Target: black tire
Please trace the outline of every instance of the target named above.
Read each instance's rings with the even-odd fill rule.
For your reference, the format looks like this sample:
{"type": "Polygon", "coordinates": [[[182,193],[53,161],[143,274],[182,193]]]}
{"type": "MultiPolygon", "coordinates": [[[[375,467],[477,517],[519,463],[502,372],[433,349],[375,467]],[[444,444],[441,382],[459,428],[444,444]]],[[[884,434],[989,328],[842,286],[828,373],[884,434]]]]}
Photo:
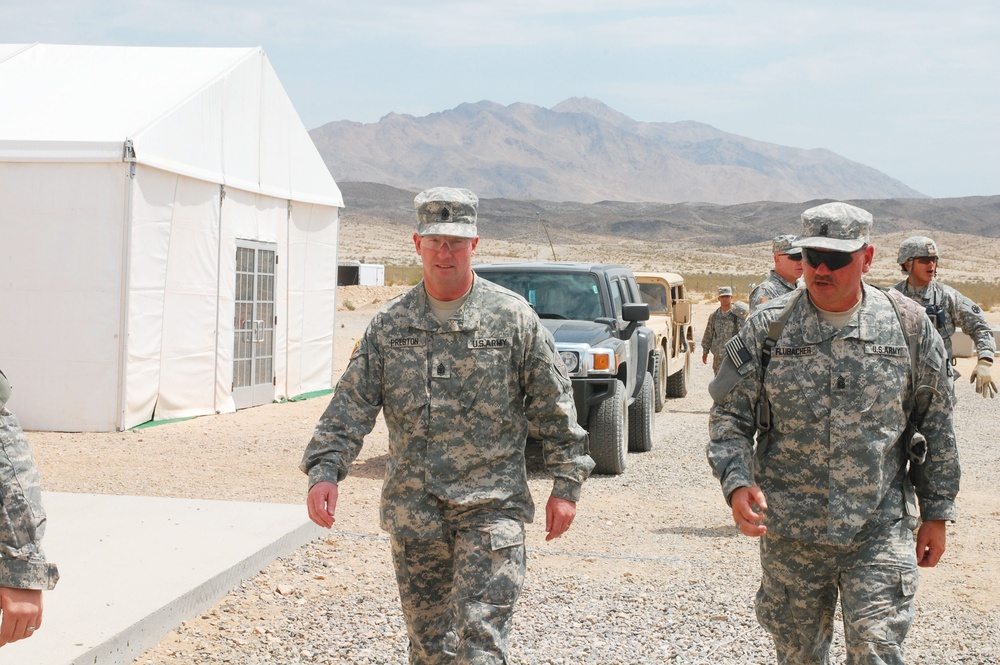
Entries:
{"type": "Polygon", "coordinates": [[[686,396],[687,392],[688,377],[690,369],[690,354],[689,354],[683,367],[672,375],[667,378],[667,396],[671,398],[682,398],[686,396]]]}
{"type": "Polygon", "coordinates": [[[628,428],[625,385],[616,380],[612,385],[612,395],[589,413],[588,428],[590,444],[590,455],[595,461],[595,474],[618,475],[625,471],[626,463],[626,436],[628,428]]]}
{"type": "Polygon", "coordinates": [[[666,364],[662,348],[657,350],[654,356],[653,367],[651,373],[654,380],[654,393],[655,413],[661,412],[665,404],[666,388],[666,364]]]}
{"type": "Polygon", "coordinates": [[[653,446],[654,391],[652,375],[647,372],[644,376],[644,381],[639,393],[629,408],[629,431],[628,450],[634,452],[649,452],[653,446]]]}

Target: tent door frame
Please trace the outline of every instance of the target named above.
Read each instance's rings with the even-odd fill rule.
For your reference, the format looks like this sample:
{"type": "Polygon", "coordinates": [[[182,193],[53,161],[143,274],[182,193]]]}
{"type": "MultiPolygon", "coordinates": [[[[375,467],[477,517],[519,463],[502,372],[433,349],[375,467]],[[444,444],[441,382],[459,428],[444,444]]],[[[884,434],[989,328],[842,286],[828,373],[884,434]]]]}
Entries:
{"type": "Polygon", "coordinates": [[[275,312],[275,284],[277,257],[277,244],[252,240],[236,239],[236,269],[233,370],[233,398],[236,410],[273,402],[275,394],[274,352],[276,319],[275,312]]]}

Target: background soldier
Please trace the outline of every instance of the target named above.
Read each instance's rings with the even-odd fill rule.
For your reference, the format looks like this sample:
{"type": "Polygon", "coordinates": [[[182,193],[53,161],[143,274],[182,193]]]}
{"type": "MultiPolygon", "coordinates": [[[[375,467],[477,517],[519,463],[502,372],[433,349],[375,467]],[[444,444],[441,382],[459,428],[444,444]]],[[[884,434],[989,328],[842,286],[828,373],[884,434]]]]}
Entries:
{"type": "Polygon", "coordinates": [[[24,434],[15,416],[8,411],[5,406],[10,395],[10,386],[5,376],[0,372],[0,479],[0,646],[32,636],[42,623],[42,590],[52,590],[59,578],[57,567],[47,562],[40,545],[44,533],[46,518],[41,503],[40,478],[24,434]]]}
{"type": "Polygon", "coordinates": [[[883,291],[862,282],[875,252],[868,239],[873,216],[859,208],[839,202],[813,207],[802,214],[804,234],[795,244],[803,248],[805,288],[763,304],[727,347],[727,358],[709,388],[715,402],[710,413],[708,459],[730,506],[737,527],[745,536],[760,537],[762,583],[755,599],[758,621],[773,637],[779,664],[828,663],[838,594],[843,615],[848,664],[903,664],[901,645],[913,619],[918,566],[935,566],[946,548],[945,523],[954,519],[960,472],[953,428],[951,391],[943,342],[922,310],[895,290],[883,291]],[[916,487],[921,523],[914,542],[916,487]],[[909,420],[920,426],[915,436],[909,420]]]}
{"type": "MultiPolygon", "coordinates": [[[[955,289],[936,280],[939,255],[935,242],[928,237],[915,236],[905,239],[899,248],[898,261],[907,278],[892,287],[924,307],[944,341],[950,363],[954,363],[952,339],[957,324],[973,341],[977,349],[978,361],[969,380],[976,384],[976,392],[992,398],[997,394],[997,387],[991,376],[991,370],[995,353],[995,339],[980,307],[955,289]]],[[[952,370],[956,379],[958,374],[952,370]]]]}
{"type": "Polygon", "coordinates": [[[795,239],[795,235],[779,235],[774,238],[772,244],[774,267],[767,278],[753,289],[749,296],[749,312],[754,312],[759,305],[771,299],[792,291],[796,288],[797,281],[802,275],[802,263],[801,248],[793,247],[792,243],[795,239]]]}
{"type": "Polygon", "coordinates": [[[534,508],[527,483],[525,448],[529,422],[539,431],[546,468],[554,475],[554,486],[546,507],[546,541],[560,536],[573,522],[582,483],[595,464],[586,453],[586,432],[578,426],[570,382],[556,352],[553,338],[524,299],[474,275],[470,262],[478,243],[475,194],[465,189],[435,188],[417,195],[418,226],[413,240],[424,269],[422,282],[375,313],[306,449],[301,466],[311,484],[307,502],[311,520],[324,527],[332,527],[339,483],[383,410],[390,437],[390,451],[381,502],[381,527],[389,532],[401,602],[410,638],[410,664],[469,663],[504,664],[514,605],[523,583],[525,564],[524,523],[532,520],[534,508]]]}
{"type": "Polygon", "coordinates": [[[739,329],[748,316],[748,308],[744,303],[733,303],[732,288],[727,286],[718,287],[718,299],[720,306],[712,312],[707,322],[701,343],[703,349],[702,360],[703,364],[707,364],[708,353],[713,353],[713,372],[717,372],[724,356],[724,345],[739,329]]]}

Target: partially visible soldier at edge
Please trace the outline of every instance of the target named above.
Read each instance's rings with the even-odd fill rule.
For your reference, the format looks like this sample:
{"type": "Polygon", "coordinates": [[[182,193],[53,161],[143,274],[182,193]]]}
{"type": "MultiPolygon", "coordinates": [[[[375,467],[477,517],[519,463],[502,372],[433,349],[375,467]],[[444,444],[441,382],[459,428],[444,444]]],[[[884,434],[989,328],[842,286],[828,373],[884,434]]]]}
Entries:
{"type": "MultiPolygon", "coordinates": [[[[935,280],[940,256],[935,242],[930,237],[914,236],[903,241],[900,246],[897,261],[907,278],[892,286],[924,308],[944,341],[950,365],[954,365],[952,337],[958,325],[973,341],[977,351],[978,361],[970,377],[970,383],[975,383],[975,391],[985,397],[995,398],[997,386],[991,375],[992,366],[995,354],[995,340],[990,326],[987,322],[980,307],[955,289],[935,280]]],[[[953,369],[954,378],[958,379],[958,373],[953,369]]]]}
{"type": "Polygon", "coordinates": [[[0,480],[0,647],[8,643],[32,637],[42,624],[43,612],[42,591],[54,589],[59,577],[56,565],[47,562],[40,545],[45,530],[46,516],[41,504],[40,478],[25,435],[15,416],[6,409],[11,390],[5,375],[0,371],[0,480]]]}
{"type": "Polygon", "coordinates": [[[759,305],[771,299],[792,291],[797,287],[797,282],[802,274],[802,259],[801,248],[791,246],[796,236],[792,235],[779,235],[772,240],[772,250],[774,266],[768,277],[754,288],[749,295],[749,310],[752,314],[759,305]]]}
{"type": "Polygon", "coordinates": [[[748,309],[745,304],[733,301],[732,287],[722,285],[718,290],[719,307],[714,310],[709,317],[701,341],[703,351],[702,356],[702,364],[707,364],[708,353],[713,353],[713,372],[717,373],[725,354],[724,347],[725,342],[735,334],[748,316],[748,309]]]}
{"type": "Polygon", "coordinates": [[[330,529],[334,521],[339,486],[382,410],[389,433],[389,457],[380,505],[381,527],[390,534],[391,549],[410,646],[410,665],[467,664],[505,664],[514,606],[523,584],[525,569],[525,524],[533,520],[534,508],[527,482],[525,447],[529,424],[538,431],[546,468],[555,478],[546,507],[546,541],[559,537],[573,522],[582,484],[595,464],[587,454],[587,433],[578,425],[571,387],[551,336],[524,298],[475,275],[470,264],[477,246],[477,198],[470,190],[440,187],[421,192],[415,199],[419,224],[412,240],[423,267],[423,281],[376,312],[359,343],[305,451],[301,468],[309,477],[308,511],[313,522],[330,529]]]}
{"type": "Polygon", "coordinates": [[[883,291],[862,282],[875,254],[869,239],[873,216],[860,208],[835,201],[803,212],[803,234],[794,244],[803,248],[805,288],[764,303],[727,345],[727,357],[709,389],[715,403],[710,412],[707,457],[741,534],[760,538],[761,583],[755,602],[758,621],[773,638],[779,665],[828,664],[838,595],[843,617],[847,665],[903,665],[902,645],[913,619],[918,567],[935,567],[946,548],[946,522],[955,520],[960,468],[952,420],[953,402],[944,344],[921,308],[895,290],[883,291]]]}

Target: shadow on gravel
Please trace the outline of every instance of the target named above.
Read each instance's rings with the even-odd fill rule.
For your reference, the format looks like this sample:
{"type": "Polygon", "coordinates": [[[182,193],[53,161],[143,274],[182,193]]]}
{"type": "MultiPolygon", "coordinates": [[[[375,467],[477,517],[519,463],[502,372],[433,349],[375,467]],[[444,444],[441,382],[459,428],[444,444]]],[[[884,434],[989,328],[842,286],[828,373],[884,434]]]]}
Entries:
{"type": "Polygon", "coordinates": [[[379,480],[384,478],[387,464],[388,454],[383,454],[368,459],[361,463],[356,463],[351,465],[350,474],[352,476],[379,480]]]}
{"type": "Polygon", "coordinates": [[[654,530],[653,533],[660,534],[687,535],[698,537],[716,538],[723,537],[736,537],[740,535],[734,525],[703,528],[687,527],[671,527],[654,530]]]}

